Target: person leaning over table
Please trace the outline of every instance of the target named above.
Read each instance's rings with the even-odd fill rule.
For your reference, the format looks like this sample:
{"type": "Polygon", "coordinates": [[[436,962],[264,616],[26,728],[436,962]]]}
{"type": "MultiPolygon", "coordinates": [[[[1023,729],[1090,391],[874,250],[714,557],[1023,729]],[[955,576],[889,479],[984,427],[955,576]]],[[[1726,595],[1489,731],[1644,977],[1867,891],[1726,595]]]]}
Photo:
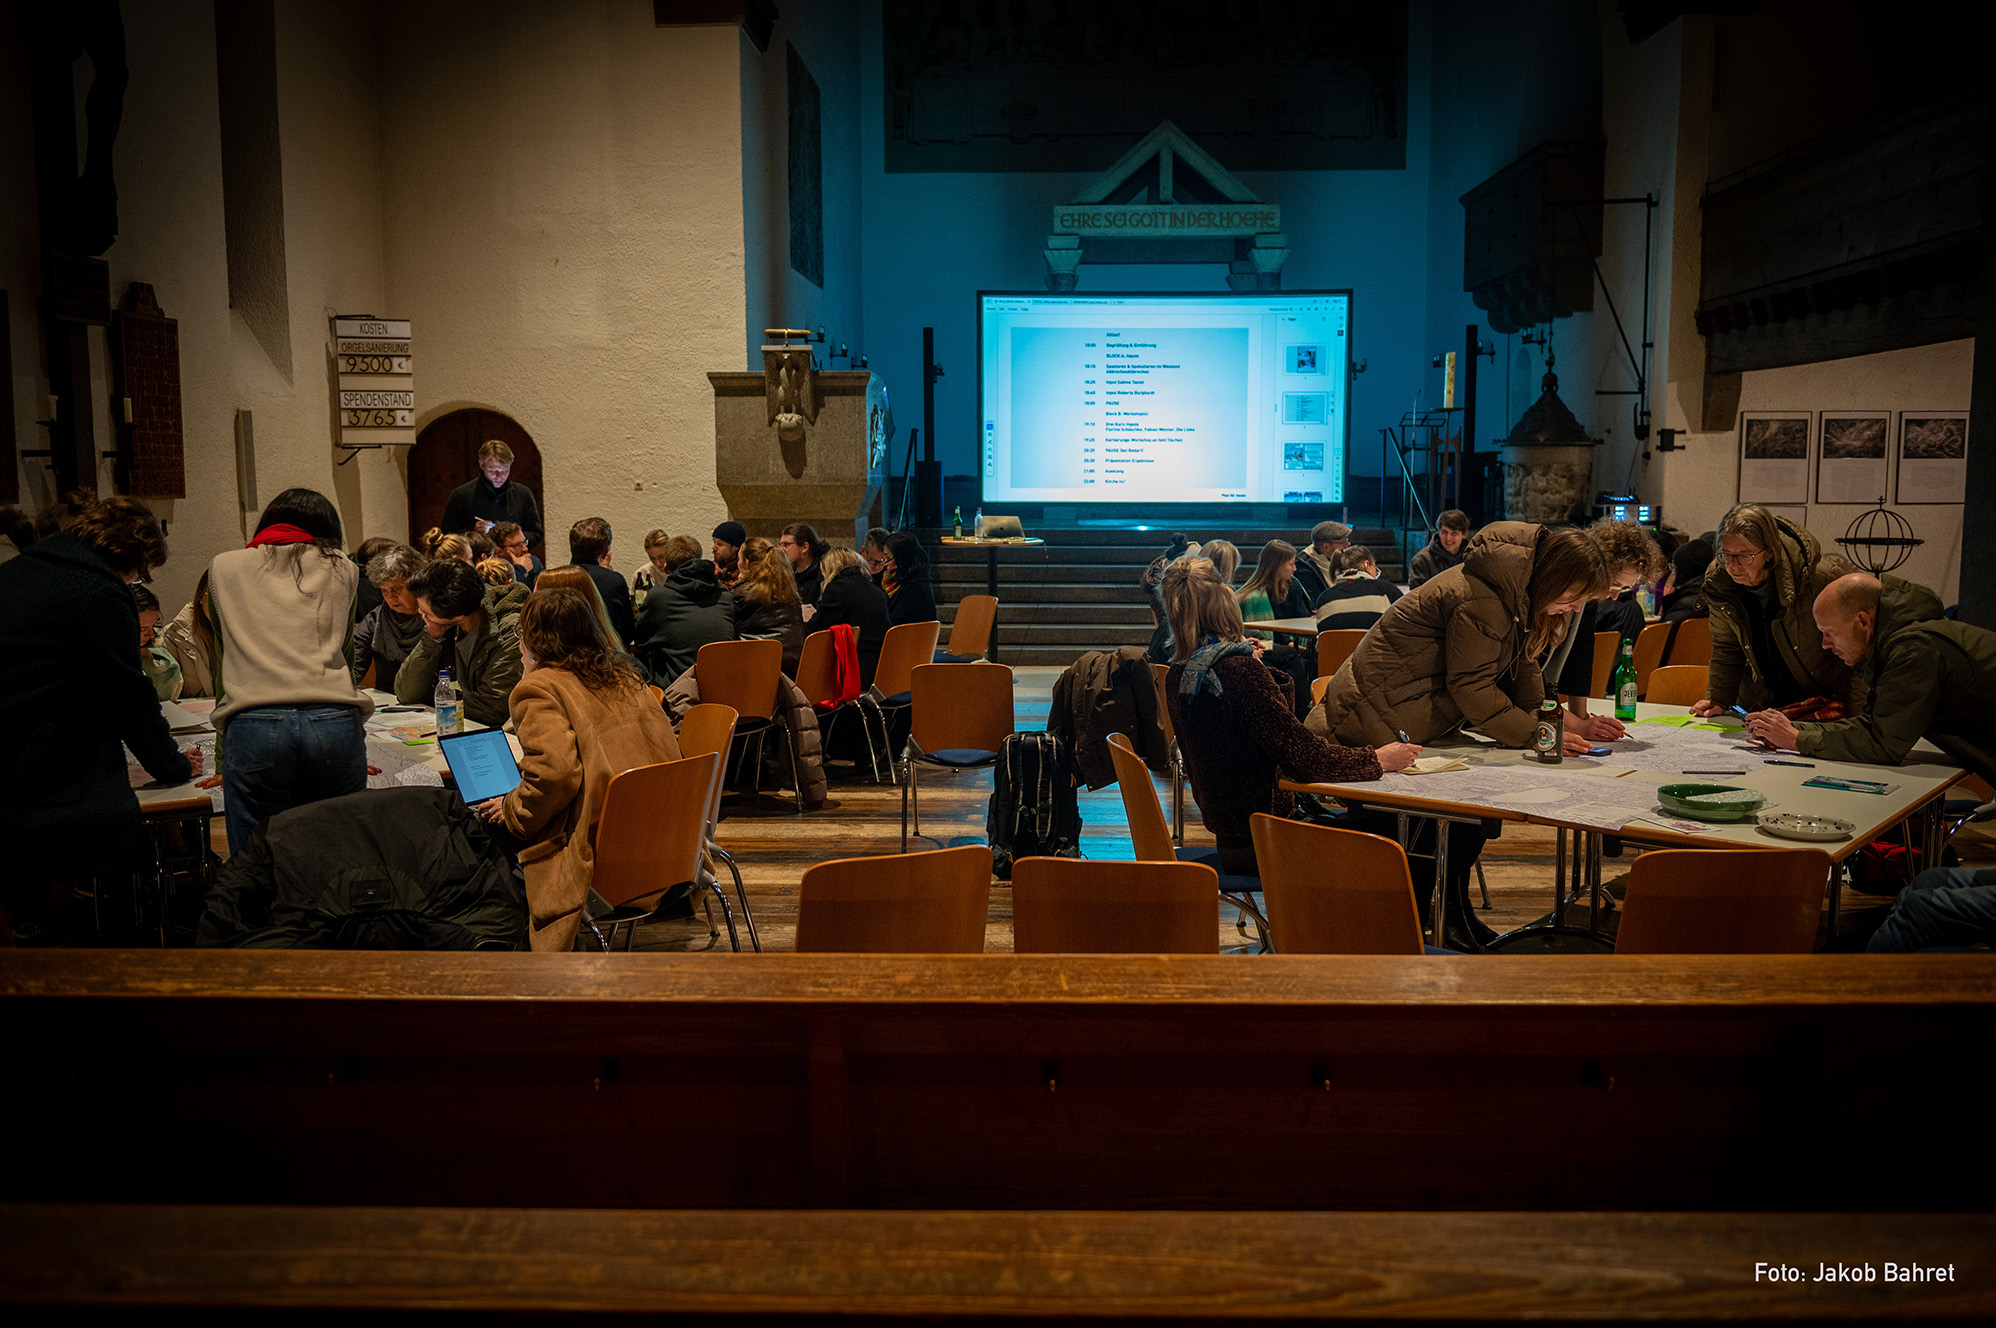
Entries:
{"type": "Polygon", "coordinates": [[[1402,769],[1418,756],[1420,747],[1390,739],[1380,744],[1340,745],[1306,729],[1294,714],[1292,678],[1261,663],[1265,643],[1247,638],[1236,598],[1210,560],[1186,557],[1166,567],[1161,592],[1172,623],[1176,654],[1166,676],[1166,700],[1202,820],[1215,837],[1222,872],[1233,875],[1259,876],[1249,819],[1258,811],[1289,819],[1295,815],[1295,796],[1279,787],[1279,780],[1348,782],[1377,779],[1383,771],[1402,769]]]}
{"type": "Polygon", "coordinates": [[[1749,714],[1748,731],[1777,747],[1832,761],[1900,765],[1922,736],[1985,779],[1996,777],[1996,632],[1947,618],[1938,598],[1929,588],[1891,576],[1851,573],[1831,583],[1817,597],[1812,610],[1825,647],[1856,672],[1863,701],[1848,718],[1827,722],[1796,722],[1776,709],[1749,714]]]}
{"type": "MultiPolygon", "coordinates": [[[[1307,727],[1343,743],[1375,745],[1401,736],[1425,745],[1468,723],[1503,746],[1521,748],[1531,744],[1544,691],[1541,658],[1586,601],[1603,593],[1609,577],[1601,546],[1583,531],[1501,521],[1486,526],[1466,550],[1464,559],[1392,604],[1334,676],[1320,705],[1309,713],[1307,727]]],[[[1485,826],[1450,826],[1450,877],[1444,884],[1445,935],[1435,943],[1476,950],[1494,935],[1467,905],[1467,880],[1487,834],[1485,826]]],[[[1392,835],[1392,815],[1371,810],[1365,829],[1392,835]]],[[[1575,753],[1587,750],[1590,739],[1568,726],[1564,748],[1575,753]]]]}
{"type": "Polygon", "coordinates": [[[25,940],[40,932],[62,940],[67,893],[51,889],[52,883],[134,868],[141,858],[145,839],[123,749],[127,746],[153,778],[169,785],[186,782],[201,771],[201,752],[179,750],[133,649],[140,627],[131,585],[165,562],[168,544],[156,517],[137,499],[113,498],[93,502],[0,567],[0,760],[0,838],[8,853],[0,874],[0,907],[25,940]]]}
{"type": "Polygon", "coordinates": [[[360,574],[353,616],[356,625],[382,603],[378,590],[368,579],[366,574],[369,563],[381,553],[397,545],[399,541],[386,537],[377,536],[364,539],[350,556],[360,574]]]}
{"type": "Polygon", "coordinates": [[[219,700],[213,712],[229,846],[235,853],[256,825],[281,811],[366,788],[365,722],[374,702],[355,688],[352,671],[352,609],[360,573],[343,551],[341,519],[330,500],[312,489],[296,488],[279,493],[264,510],[248,547],[218,554],[209,565],[209,597],[216,638],[215,678],[219,700]]]}
{"type": "Polygon", "coordinates": [[[1546,691],[1571,697],[1565,719],[1568,730],[1600,742],[1626,737],[1624,726],[1610,714],[1590,715],[1588,701],[1593,683],[1593,640],[1597,632],[1612,631],[1631,641],[1643,630],[1644,616],[1639,602],[1623,597],[1642,580],[1655,580],[1665,575],[1668,565],[1649,530],[1629,520],[1599,519],[1585,530],[1600,548],[1609,573],[1609,582],[1601,598],[1591,599],[1574,618],[1560,641],[1551,648],[1544,669],[1546,691]]]}
{"type": "Polygon", "coordinates": [[[381,603],[357,623],[354,632],[353,675],[358,684],[371,664],[375,666],[375,685],[382,690],[392,690],[400,667],[423,634],[426,627],[408,583],[429,564],[427,560],[411,546],[392,544],[378,553],[364,568],[366,580],[377,590],[381,603]]]}
{"type": "MultiPolygon", "coordinates": [[[[537,589],[520,612],[515,653],[509,711],[522,751],[519,784],[506,795],[476,804],[474,812],[526,844],[519,851],[529,910],[531,948],[536,951],[572,951],[593,880],[595,840],[612,778],[625,770],[678,760],[681,754],[670,722],[638,674],[604,645],[592,604],[577,589],[558,585],[537,589]]],[[[661,880],[661,891],[683,883],[661,880]]]]}
{"type": "Polygon", "coordinates": [[[527,591],[517,584],[501,588],[487,585],[474,569],[454,559],[433,562],[409,581],[426,628],[396,673],[394,689],[398,703],[429,705],[433,700],[439,672],[449,668],[461,694],[464,717],[490,727],[502,726],[508,717],[507,699],[521,675],[516,622],[527,591]]]}
{"type": "Polygon", "coordinates": [[[181,670],[180,698],[214,697],[214,629],[208,601],[208,575],[204,570],[187,605],[160,632],[159,643],[174,656],[181,670]]]}
{"type": "Polygon", "coordinates": [[[1824,554],[1813,533],[1755,504],[1741,504],[1727,513],[1717,529],[1719,553],[1707,570],[1702,595],[1709,611],[1712,644],[1707,697],[1692,706],[1693,715],[1708,716],[1725,712],[1736,703],[1750,711],[1791,707],[1817,701],[1813,718],[1835,719],[1862,708],[1862,683],[1824,644],[1811,614],[1814,601],[1831,582],[1853,570],[1841,557],[1824,554]]]}

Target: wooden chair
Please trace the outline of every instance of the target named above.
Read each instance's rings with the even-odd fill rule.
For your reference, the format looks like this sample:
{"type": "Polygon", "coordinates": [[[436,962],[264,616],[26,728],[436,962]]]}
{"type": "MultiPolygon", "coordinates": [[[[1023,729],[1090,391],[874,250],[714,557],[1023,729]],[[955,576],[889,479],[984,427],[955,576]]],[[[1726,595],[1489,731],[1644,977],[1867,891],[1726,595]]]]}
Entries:
{"type": "Polygon", "coordinates": [[[1669,647],[1665,664],[1674,665],[1709,665],[1711,657],[1711,632],[1709,618],[1697,617],[1683,620],[1676,624],[1677,632],[1669,647]]]}
{"type": "Polygon", "coordinates": [[[1823,850],[1798,848],[1774,850],[1655,850],[1639,855],[1629,875],[1615,947],[1616,954],[1808,954],[1814,950],[1832,859],[1823,850]]]}
{"type": "Polygon", "coordinates": [[[1334,675],[1322,675],[1312,680],[1310,687],[1310,693],[1312,705],[1320,704],[1330,684],[1333,680],[1334,675]]]}
{"type": "Polygon", "coordinates": [[[1709,685],[1709,668],[1703,665],[1668,665],[1657,668],[1650,676],[1647,700],[1652,703],[1664,705],[1689,706],[1706,697],[1709,685]]]}
{"type": "Polygon", "coordinates": [[[889,770],[893,769],[887,712],[907,709],[911,704],[912,673],[915,668],[932,664],[940,629],[940,622],[903,623],[889,628],[883,637],[873,682],[863,695],[881,725],[884,749],[889,749],[889,770]]]}
{"type": "Polygon", "coordinates": [[[1592,669],[1589,696],[1593,698],[1608,698],[1611,678],[1622,638],[1620,632],[1595,632],[1593,639],[1592,669]]]}
{"type": "MultiPolygon", "coordinates": [[[[695,677],[702,701],[729,706],[738,713],[735,737],[741,741],[745,757],[748,739],[753,739],[756,753],[751,791],[759,790],[763,750],[770,733],[774,728],[782,669],[782,643],[775,640],[739,640],[707,643],[696,654],[695,677]]],[[[798,742],[791,740],[790,747],[799,815],[804,811],[804,782],[797,754],[798,742]]]]}
{"type": "Polygon", "coordinates": [[[838,719],[848,713],[858,714],[865,735],[876,782],[881,778],[880,748],[875,745],[863,695],[828,709],[824,704],[835,696],[837,691],[836,660],[832,631],[826,630],[808,634],[801,650],[795,681],[807,700],[817,709],[825,748],[829,752],[831,731],[838,719]]]}
{"type": "Polygon", "coordinates": [[[1218,855],[1216,849],[1192,849],[1175,846],[1147,768],[1123,734],[1110,734],[1107,741],[1131,836],[1134,860],[1152,862],[1194,862],[1214,869],[1220,898],[1242,912],[1241,932],[1245,935],[1245,918],[1251,916],[1257,925],[1259,944],[1264,953],[1268,948],[1269,927],[1261,909],[1251,898],[1260,883],[1248,877],[1218,876],[1218,855]]]}
{"type": "Polygon", "coordinates": [[[988,846],[975,845],[916,853],[835,860],[807,868],[800,884],[795,950],[800,953],[979,953],[983,951],[991,882],[991,852],[988,846]]]}
{"type": "Polygon", "coordinates": [[[1217,950],[1219,903],[1216,872],[1199,863],[1145,861],[1123,862],[1028,856],[1015,861],[1012,878],[1014,945],[1016,953],[1067,954],[1214,954],[1217,950]]]}
{"type": "Polygon", "coordinates": [[[665,689],[655,684],[649,684],[646,689],[654,696],[654,701],[662,707],[665,696],[665,689]]]}
{"type": "MultiPolygon", "coordinates": [[[[681,722],[678,737],[682,757],[716,753],[724,759],[732,744],[737,717],[731,707],[704,702],[688,709],[681,722]]],[[[716,842],[725,780],[716,779],[708,812],[708,840],[706,849],[710,862],[717,859],[726,864],[733,879],[737,900],[754,950],[760,951],[759,937],[738,866],[732,856],[716,842]]],[[[702,879],[720,900],[733,949],[739,953],[739,939],[727,899],[709,869],[702,879]]]]}
{"type": "Polygon", "coordinates": [[[627,950],[636,925],[684,902],[676,887],[697,887],[708,838],[708,813],[720,775],[721,757],[713,752],[625,771],[612,778],[596,831],[593,891],[609,909],[585,920],[605,952],[612,948],[619,928],[624,930],[627,950]]]}
{"type": "Polygon", "coordinates": [[[959,658],[941,662],[964,662],[987,655],[999,601],[995,595],[975,594],[962,597],[957,604],[949,639],[943,653],[959,658]]]}
{"type": "Polygon", "coordinates": [[[914,668],[911,678],[911,732],[904,756],[902,851],[907,852],[912,814],[915,836],[920,836],[917,769],[921,766],[960,770],[996,766],[1002,741],[1015,730],[1012,669],[1000,664],[975,663],[950,665],[925,664],[914,668]]]}
{"type": "Polygon", "coordinates": [[[1362,629],[1338,629],[1319,633],[1317,639],[1317,672],[1319,677],[1331,677],[1352,654],[1367,633],[1362,629]]]}
{"type": "Polygon", "coordinates": [[[1404,848],[1381,836],[1279,818],[1259,812],[1250,821],[1274,948],[1281,954],[1424,954],[1422,929],[1404,848]]]}
{"type": "Polygon", "coordinates": [[[1171,770],[1172,807],[1171,818],[1171,842],[1175,845],[1183,843],[1183,819],[1185,795],[1185,775],[1182,752],[1176,737],[1167,696],[1166,680],[1169,666],[1152,663],[1151,669],[1157,694],[1159,720],[1167,742],[1167,749],[1171,770]]]}
{"type": "Polygon", "coordinates": [[[1634,662],[1637,673],[1638,697],[1646,697],[1650,675],[1662,662],[1663,650],[1669,639],[1671,625],[1659,622],[1646,625],[1639,634],[1635,643],[1634,662]]]}

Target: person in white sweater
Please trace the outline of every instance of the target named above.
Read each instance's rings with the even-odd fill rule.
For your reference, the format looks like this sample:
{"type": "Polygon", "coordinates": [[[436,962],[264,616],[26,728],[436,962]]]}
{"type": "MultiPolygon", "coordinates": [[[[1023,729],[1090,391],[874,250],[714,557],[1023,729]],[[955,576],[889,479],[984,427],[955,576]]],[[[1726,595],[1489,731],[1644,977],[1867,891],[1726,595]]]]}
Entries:
{"type": "Polygon", "coordinates": [[[232,854],[261,820],[292,807],[361,790],[368,779],[363,725],[373,703],[354,686],[352,671],[352,616],[359,571],[343,553],[341,520],[331,502],[317,491],[295,487],[280,494],[264,509],[249,547],[216,556],[208,572],[209,602],[215,641],[214,676],[219,701],[213,713],[224,792],[226,831],[232,854]]]}

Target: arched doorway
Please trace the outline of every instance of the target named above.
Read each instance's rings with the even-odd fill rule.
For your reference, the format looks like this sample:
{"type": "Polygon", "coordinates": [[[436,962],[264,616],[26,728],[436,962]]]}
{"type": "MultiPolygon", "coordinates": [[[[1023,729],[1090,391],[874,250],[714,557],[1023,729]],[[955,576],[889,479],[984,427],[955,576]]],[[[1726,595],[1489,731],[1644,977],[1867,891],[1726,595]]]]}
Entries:
{"type": "MultiPolygon", "coordinates": [[[[434,420],[420,431],[408,459],[410,542],[416,545],[423,533],[440,524],[450,493],[462,484],[478,477],[477,455],[484,442],[495,439],[508,444],[515,456],[511,480],[525,486],[533,495],[545,521],[547,510],[542,491],[541,461],[537,447],[524,428],[508,416],[493,410],[469,408],[453,411],[434,420]]],[[[544,546],[536,546],[534,552],[546,559],[544,546]]]]}

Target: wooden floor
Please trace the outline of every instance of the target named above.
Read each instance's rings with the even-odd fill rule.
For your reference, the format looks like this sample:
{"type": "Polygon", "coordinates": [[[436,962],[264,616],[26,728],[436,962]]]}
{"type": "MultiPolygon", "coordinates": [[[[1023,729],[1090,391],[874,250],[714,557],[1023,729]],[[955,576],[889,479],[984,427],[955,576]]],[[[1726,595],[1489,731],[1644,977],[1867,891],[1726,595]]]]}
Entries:
{"type": "MultiPolygon", "coordinates": [[[[869,771],[833,766],[831,801],[823,808],[798,818],[787,791],[754,799],[730,797],[719,839],[740,865],[764,949],[784,952],[793,949],[799,880],[807,866],[833,858],[899,853],[901,793],[895,786],[873,783],[869,771]]],[[[1479,915],[1500,932],[1543,918],[1550,911],[1555,852],[1553,831],[1508,825],[1501,838],[1488,842],[1481,860],[1492,906],[1479,915]]],[[[984,843],[990,771],[947,772],[924,768],[921,780],[924,837],[910,848],[931,848],[984,843]]],[[[1115,786],[1079,795],[1086,858],[1126,861],[1133,856],[1120,792],[1115,786]]],[[[703,921],[652,924],[639,930],[633,949],[730,952],[725,932],[714,938],[703,921]]],[[[1045,728],[1051,687],[1061,670],[1051,667],[1020,667],[1014,672],[1018,730],[1033,731],[1045,728]]],[[[986,951],[1008,952],[1013,948],[1009,888],[998,882],[991,895],[986,951]]],[[[1249,953],[1254,947],[1236,927],[1236,915],[1224,910],[1218,940],[1222,952],[1249,953]]],[[[1186,832],[1187,845],[1212,844],[1187,793],[1186,832]]],[[[1604,864],[1604,880],[1616,890],[1635,852],[1604,864]]],[[[1846,896],[1846,909],[1886,906],[1890,900],[1846,896]]],[[[1154,780],[1165,807],[1169,806],[1168,782],[1154,780]]],[[[1472,901],[1480,905],[1481,897],[1472,882],[1472,901]]]]}

